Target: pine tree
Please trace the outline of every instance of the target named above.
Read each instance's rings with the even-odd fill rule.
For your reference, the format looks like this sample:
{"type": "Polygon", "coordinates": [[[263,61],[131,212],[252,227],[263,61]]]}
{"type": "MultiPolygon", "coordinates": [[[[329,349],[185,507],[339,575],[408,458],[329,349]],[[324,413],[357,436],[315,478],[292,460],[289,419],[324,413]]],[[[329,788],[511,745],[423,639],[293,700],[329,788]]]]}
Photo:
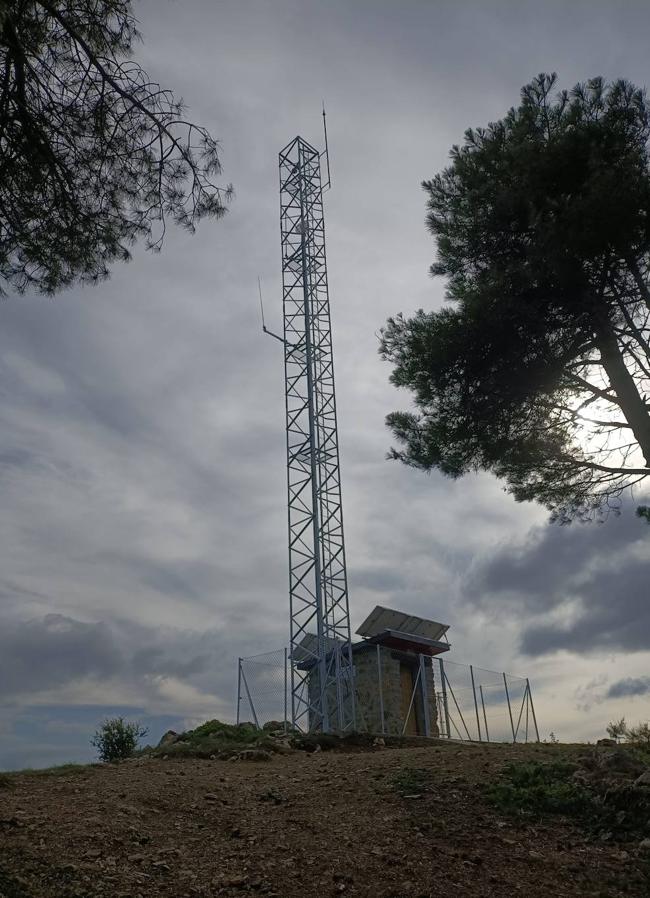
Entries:
{"type": "Polygon", "coordinates": [[[607,85],[600,77],[553,97],[557,76],[541,74],[522,90],[521,103],[501,120],[465,134],[464,145],[452,148],[450,166],[423,185],[428,198],[428,226],[437,243],[437,259],[430,272],[447,277],[449,304],[438,311],[390,318],[382,333],[381,353],[394,364],[392,382],[413,392],[415,412],[395,412],[386,419],[402,446],[391,454],[409,465],[458,477],[474,469],[494,472],[518,500],[538,500],[562,520],[599,513],[615,505],[623,490],[650,477],[650,110],[645,92],[622,80],[607,85]]]}
{"type": "Polygon", "coordinates": [[[200,217],[223,216],[231,190],[214,182],[221,170],[217,141],[203,128],[187,120],[184,109],[170,91],[153,82],[130,54],[139,36],[129,0],[3,0],[0,15],[0,292],[33,290],[50,294],[78,280],[92,282],[107,276],[111,262],[128,259],[131,244],[141,236],[152,249],[161,247],[168,219],[192,230],[200,217]]]}

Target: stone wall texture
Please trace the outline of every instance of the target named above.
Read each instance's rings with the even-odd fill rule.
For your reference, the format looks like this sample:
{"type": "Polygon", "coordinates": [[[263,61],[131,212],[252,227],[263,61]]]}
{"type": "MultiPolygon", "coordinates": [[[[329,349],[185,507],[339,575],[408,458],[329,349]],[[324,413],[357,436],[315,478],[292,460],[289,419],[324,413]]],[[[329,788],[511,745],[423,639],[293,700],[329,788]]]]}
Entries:
{"type": "MultiPolygon", "coordinates": [[[[384,711],[384,734],[401,735],[404,725],[404,711],[402,707],[402,696],[400,666],[407,663],[412,666],[414,683],[419,669],[419,659],[418,655],[406,656],[403,652],[399,654],[384,646],[379,646],[380,664],[378,664],[377,648],[374,647],[354,653],[357,731],[382,734],[379,667],[381,667],[381,694],[384,711]]],[[[429,709],[430,736],[439,736],[437,707],[434,676],[431,661],[425,663],[426,691],[429,709]]],[[[418,735],[425,735],[424,709],[420,684],[413,703],[418,735]]],[[[310,674],[309,683],[310,700],[314,700],[318,694],[319,684],[318,670],[314,669],[310,674]]],[[[333,693],[330,698],[330,707],[334,708],[333,693]]]]}

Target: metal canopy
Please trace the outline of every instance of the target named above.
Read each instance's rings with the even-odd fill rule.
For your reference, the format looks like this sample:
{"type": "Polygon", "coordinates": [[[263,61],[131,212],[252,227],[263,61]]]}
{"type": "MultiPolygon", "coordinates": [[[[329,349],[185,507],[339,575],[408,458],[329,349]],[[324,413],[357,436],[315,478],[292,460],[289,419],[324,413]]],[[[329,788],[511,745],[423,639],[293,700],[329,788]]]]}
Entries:
{"type": "MultiPolygon", "coordinates": [[[[409,634],[404,632],[387,629],[372,637],[364,639],[362,643],[356,643],[357,646],[362,645],[377,644],[409,653],[417,653],[431,656],[441,654],[450,650],[451,646],[448,642],[435,640],[419,635],[409,634]]],[[[356,648],[353,644],[353,653],[356,648]]]]}
{"type": "Polygon", "coordinates": [[[355,632],[359,635],[366,638],[376,637],[388,631],[395,637],[402,633],[404,637],[423,637],[429,640],[437,642],[445,635],[449,627],[447,625],[377,605],[355,632]]]}

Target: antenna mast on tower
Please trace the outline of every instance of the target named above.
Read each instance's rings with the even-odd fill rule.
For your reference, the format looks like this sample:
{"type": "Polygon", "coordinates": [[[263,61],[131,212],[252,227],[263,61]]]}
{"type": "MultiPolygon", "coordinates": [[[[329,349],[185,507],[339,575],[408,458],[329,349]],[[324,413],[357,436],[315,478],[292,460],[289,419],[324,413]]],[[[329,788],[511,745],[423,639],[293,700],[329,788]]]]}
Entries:
{"type": "MultiPolygon", "coordinates": [[[[288,494],[292,724],[304,730],[341,731],[355,728],[353,671],[341,495],[341,487],[331,327],[325,247],[321,153],[300,137],[296,137],[279,154],[281,217],[288,494]]],[[[327,171],[329,187],[329,159],[327,155],[327,171]]]]}

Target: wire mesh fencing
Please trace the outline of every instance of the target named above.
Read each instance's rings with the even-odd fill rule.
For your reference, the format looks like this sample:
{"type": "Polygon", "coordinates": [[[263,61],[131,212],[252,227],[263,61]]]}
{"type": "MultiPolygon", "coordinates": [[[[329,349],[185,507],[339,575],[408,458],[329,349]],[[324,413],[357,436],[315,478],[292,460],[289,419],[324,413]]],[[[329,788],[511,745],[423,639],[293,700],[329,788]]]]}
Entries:
{"type": "MultiPolygon", "coordinates": [[[[355,731],[382,735],[411,735],[438,736],[458,741],[495,742],[519,742],[540,741],[529,679],[424,655],[398,653],[379,645],[359,643],[354,650],[355,731]]],[[[250,719],[259,728],[272,721],[283,724],[286,732],[292,725],[291,661],[286,648],[238,660],[237,722],[250,719]]],[[[307,688],[318,688],[317,673],[314,669],[314,683],[307,682],[307,688]]],[[[308,724],[308,729],[319,729],[314,717],[308,724]]]]}
{"type": "Polygon", "coordinates": [[[529,680],[502,672],[497,672],[438,658],[433,662],[438,666],[437,693],[441,734],[449,738],[467,741],[505,742],[518,742],[539,741],[539,736],[529,680]]]}
{"type": "Polygon", "coordinates": [[[251,719],[261,729],[265,723],[275,722],[282,723],[286,730],[289,723],[289,670],[287,652],[287,648],[276,651],[238,659],[238,689],[236,715],[238,724],[243,720],[251,719]]]}

